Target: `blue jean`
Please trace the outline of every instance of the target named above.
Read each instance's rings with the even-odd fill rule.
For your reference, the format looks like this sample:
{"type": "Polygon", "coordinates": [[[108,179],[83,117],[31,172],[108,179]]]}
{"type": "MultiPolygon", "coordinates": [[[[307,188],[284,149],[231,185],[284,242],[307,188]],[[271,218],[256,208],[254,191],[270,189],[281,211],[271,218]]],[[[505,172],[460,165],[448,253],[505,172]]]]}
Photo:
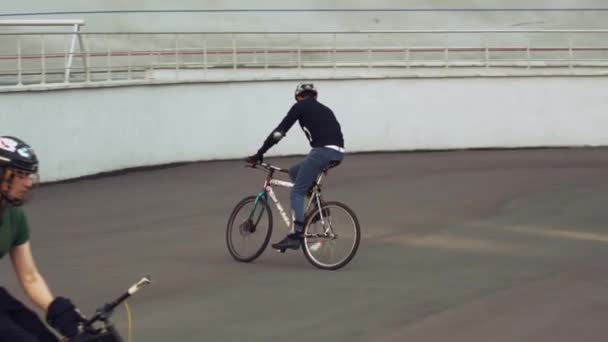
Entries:
{"type": "Polygon", "coordinates": [[[319,148],[313,148],[305,159],[289,168],[289,175],[294,185],[291,192],[291,207],[294,213],[294,228],[296,232],[301,233],[302,232],[304,217],[304,202],[307,191],[325,167],[329,166],[332,161],[342,161],[344,157],[343,153],[330,148],[321,147],[319,148]]]}

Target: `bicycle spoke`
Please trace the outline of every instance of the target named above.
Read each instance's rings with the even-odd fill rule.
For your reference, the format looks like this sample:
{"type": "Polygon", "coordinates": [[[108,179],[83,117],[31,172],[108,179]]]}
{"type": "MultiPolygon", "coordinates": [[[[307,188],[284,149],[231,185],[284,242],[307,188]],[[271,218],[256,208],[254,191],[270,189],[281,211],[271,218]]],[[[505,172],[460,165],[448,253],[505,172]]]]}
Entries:
{"type": "Polygon", "coordinates": [[[226,233],[226,240],[230,254],[237,260],[247,262],[251,261],[258,257],[265,249],[269,241],[272,229],[272,216],[267,208],[268,204],[263,200],[258,200],[256,197],[252,196],[242,200],[235,208],[230,217],[226,233]]]}
{"type": "Polygon", "coordinates": [[[336,269],[341,267],[350,261],[356,252],[360,238],[360,230],[356,218],[350,209],[339,203],[335,202],[329,202],[324,204],[321,212],[328,215],[320,214],[318,211],[310,216],[307,223],[305,238],[305,254],[311,263],[320,268],[329,269],[336,269]]]}

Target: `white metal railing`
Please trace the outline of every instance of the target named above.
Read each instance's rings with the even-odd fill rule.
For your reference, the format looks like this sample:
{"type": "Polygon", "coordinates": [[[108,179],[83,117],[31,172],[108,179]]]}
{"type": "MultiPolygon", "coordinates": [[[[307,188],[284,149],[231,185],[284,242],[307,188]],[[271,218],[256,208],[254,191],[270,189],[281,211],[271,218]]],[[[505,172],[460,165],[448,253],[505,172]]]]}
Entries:
{"type": "Polygon", "coordinates": [[[175,69],[175,81],[183,80],[186,70],[202,70],[198,78],[203,80],[214,70],[245,70],[287,68],[304,71],[308,68],[371,68],[386,67],[407,69],[420,68],[453,68],[464,67],[485,68],[510,67],[523,68],[550,67],[572,69],[581,67],[608,68],[608,29],[578,30],[409,30],[387,31],[251,32],[102,32],[84,33],[76,31],[71,33],[72,43],[68,46],[65,32],[28,33],[0,33],[0,86],[8,86],[57,83],[80,83],[153,80],[156,70],[175,69]],[[81,52],[74,52],[75,35],[79,39],[81,52]],[[83,63],[72,65],[72,57],[79,57],[83,63]]]}
{"type": "MultiPolygon", "coordinates": [[[[68,53],[68,58],[65,64],[64,73],[64,81],[67,82],[69,81],[71,67],[76,49],[76,41],[78,40],[80,49],[82,50],[82,39],[79,34],[81,26],[85,26],[85,21],[81,19],[13,19],[11,20],[0,20],[0,25],[5,27],[10,26],[16,27],[19,26],[38,27],[42,26],[46,27],[51,26],[67,26],[72,27],[71,41],[68,53]]],[[[41,46],[41,52],[40,54],[42,62],[42,68],[43,70],[42,75],[44,79],[44,71],[45,67],[44,58],[44,41],[41,46]]],[[[21,55],[22,51],[22,48],[20,44],[20,39],[17,42],[17,55],[21,55]]],[[[21,68],[19,64],[17,70],[19,75],[21,75],[21,68]]],[[[21,85],[21,78],[18,76],[18,84],[21,85]]],[[[22,62],[19,58],[18,63],[22,62]]]]}

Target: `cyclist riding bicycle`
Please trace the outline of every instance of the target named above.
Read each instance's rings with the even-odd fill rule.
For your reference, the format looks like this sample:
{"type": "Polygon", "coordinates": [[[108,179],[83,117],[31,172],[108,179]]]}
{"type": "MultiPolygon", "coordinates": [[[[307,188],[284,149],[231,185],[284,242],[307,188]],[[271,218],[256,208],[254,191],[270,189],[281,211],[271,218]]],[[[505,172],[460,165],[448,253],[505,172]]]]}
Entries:
{"type": "MultiPolygon", "coordinates": [[[[27,194],[37,179],[38,160],[32,148],[20,139],[3,135],[0,139],[0,258],[9,253],[15,273],[22,288],[33,304],[45,312],[47,322],[63,336],[72,337],[78,333],[78,325],[84,318],[72,302],[67,297],[53,297],[45,280],[39,272],[33,257],[30,244],[30,231],[25,212],[21,207],[25,202],[27,194]]],[[[0,286],[0,341],[54,342],[59,340],[44,324],[35,313],[15,298],[4,288],[0,286]]]]}
{"type": "Polygon", "coordinates": [[[289,234],[278,243],[272,244],[273,248],[281,250],[299,248],[302,240],[304,216],[304,199],[309,189],[323,169],[333,164],[335,165],[344,159],[344,141],[341,127],[332,110],[317,100],[318,92],[313,83],[299,83],[296,88],[294,95],[296,102],[279,124],[265,140],[262,146],[257,153],[246,158],[246,162],[253,164],[263,161],[263,155],[273,146],[283,138],[296,121],[298,121],[307,138],[312,149],[304,160],[292,166],[289,170],[289,175],[294,184],[290,195],[291,207],[294,218],[294,226],[293,233],[289,234]]]}

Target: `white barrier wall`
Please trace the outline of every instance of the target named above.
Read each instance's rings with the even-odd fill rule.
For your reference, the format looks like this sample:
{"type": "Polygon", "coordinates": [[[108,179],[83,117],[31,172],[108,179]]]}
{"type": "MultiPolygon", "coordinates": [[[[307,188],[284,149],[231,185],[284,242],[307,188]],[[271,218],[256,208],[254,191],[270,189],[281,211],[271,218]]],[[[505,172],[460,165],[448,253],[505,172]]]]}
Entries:
{"type": "MultiPolygon", "coordinates": [[[[240,158],[255,152],[269,132],[276,126],[293,102],[292,95],[296,81],[275,81],[142,86],[38,92],[7,93],[0,95],[0,133],[20,136],[34,146],[41,160],[41,181],[54,181],[125,168],[174,162],[234,158],[240,158]]],[[[450,149],[492,147],[573,146],[608,145],[608,98],[604,95],[608,85],[608,77],[539,77],[535,78],[461,78],[317,81],[320,92],[319,100],[332,107],[342,124],[348,152],[388,150],[450,149]]],[[[298,154],[308,152],[307,142],[297,123],[285,139],[271,150],[269,155],[298,154]]]]}

